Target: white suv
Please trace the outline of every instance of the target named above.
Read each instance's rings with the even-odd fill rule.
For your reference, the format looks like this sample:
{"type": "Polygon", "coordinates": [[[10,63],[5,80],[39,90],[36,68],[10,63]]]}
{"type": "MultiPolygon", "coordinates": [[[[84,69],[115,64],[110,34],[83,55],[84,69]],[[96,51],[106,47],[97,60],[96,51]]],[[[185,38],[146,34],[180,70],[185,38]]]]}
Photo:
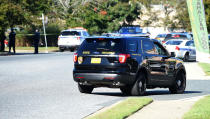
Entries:
{"type": "Polygon", "coordinates": [[[83,42],[86,37],[89,37],[89,35],[86,29],[80,28],[74,28],[72,29],[64,30],[62,31],[60,36],[58,38],[58,46],[60,51],[64,51],[66,49],[70,49],[71,52],[72,50],[72,52],[79,47],[82,42],[83,42]]]}

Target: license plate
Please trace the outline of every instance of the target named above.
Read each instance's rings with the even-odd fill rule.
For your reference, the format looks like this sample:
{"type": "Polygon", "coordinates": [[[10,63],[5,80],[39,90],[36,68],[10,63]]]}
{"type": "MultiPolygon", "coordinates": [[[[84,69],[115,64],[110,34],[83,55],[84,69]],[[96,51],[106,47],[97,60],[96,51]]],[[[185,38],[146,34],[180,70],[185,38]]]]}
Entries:
{"type": "Polygon", "coordinates": [[[100,64],[101,62],[101,58],[91,58],[91,63],[94,64],[100,64]]]}

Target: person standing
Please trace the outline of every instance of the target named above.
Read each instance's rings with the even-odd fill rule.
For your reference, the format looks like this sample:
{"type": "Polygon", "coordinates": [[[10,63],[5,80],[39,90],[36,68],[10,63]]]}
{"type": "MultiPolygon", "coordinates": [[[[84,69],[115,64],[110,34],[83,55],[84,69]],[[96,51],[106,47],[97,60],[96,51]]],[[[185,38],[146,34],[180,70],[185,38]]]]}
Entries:
{"type": "Polygon", "coordinates": [[[0,39],[1,45],[0,43],[1,48],[0,51],[3,52],[4,52],[5,48],[5,46],[4,42],[6,38],[4,30],[0,31],[0,39]]]}
{"type": "Polygon", "coordinates": [[[13,49],[14,55],[16,53],[15,50],[15,42],[16,38],[14,37],[16,37],[16,33],[15,33],[13,28],[12,28],[10,33],[9,36],[9,54],[11,51],[11,47],[13,47],[13,49]]]}
{"type": "Polygon", "coordinates": [[[38,54],[38,49],[40,37],[40,34],[38,30],[36,30],[34,36],[34,54],[38,54]]]}

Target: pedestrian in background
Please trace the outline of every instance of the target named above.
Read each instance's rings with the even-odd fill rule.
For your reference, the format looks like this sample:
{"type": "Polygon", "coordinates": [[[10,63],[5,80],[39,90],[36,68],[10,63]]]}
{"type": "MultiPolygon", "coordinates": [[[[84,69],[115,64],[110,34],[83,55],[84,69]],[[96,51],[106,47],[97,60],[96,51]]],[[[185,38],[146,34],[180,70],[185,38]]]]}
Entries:
{"type": "Polygon", "coordinates": [[[14,55],[16,53],[15,50],[15,42],[16,38],[14,37],[16,37],[16,33],[15,33],[13,28],[12,28],[10,33],[9,36],[9,54],[11,51],[11,47],[13,47],[13,49],[14,55]]]}
{"type": "Polygon", "coordinates": [[[38,49],[40,37],[40,31],[39,33],[38,28],[35,32],[34,37],[34,54],[38,54],[38,49]]]}
{"type": "Polygon", "coordinates": [[[1,41],[0,47],[1,45],[0,51],[3,52],[4,52],[5,46],[4,42],[6,38],[4,30],[3,30],[1,31],[0,32],[0,43],[1,41]]]}

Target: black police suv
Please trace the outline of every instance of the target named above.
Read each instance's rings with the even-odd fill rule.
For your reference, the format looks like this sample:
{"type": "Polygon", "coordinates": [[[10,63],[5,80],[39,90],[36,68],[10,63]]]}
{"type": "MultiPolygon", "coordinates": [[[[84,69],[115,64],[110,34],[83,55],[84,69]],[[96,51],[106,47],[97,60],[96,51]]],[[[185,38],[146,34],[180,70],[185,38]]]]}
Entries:
{"type": "Polygon", "coordinates": [[[82,44],[78,50],[74,55],[74,64],[73,77],[76,82],[78,82],[78,88],[81,93],[91,93],[94,88],[101,87],[120,88],[123,94],[128,95],[144,95],[147,88],[154,88],[158,87],[163,88],[169,88],[170,93],[183,93],[185,89],[186,85],[186,73],[185,68],[181,60],[177,59],[170,55],[167,51],[157,40],[153,40],[148,38],[134,37],[93,37],[91,38],[87,38],[82,44]]]}

